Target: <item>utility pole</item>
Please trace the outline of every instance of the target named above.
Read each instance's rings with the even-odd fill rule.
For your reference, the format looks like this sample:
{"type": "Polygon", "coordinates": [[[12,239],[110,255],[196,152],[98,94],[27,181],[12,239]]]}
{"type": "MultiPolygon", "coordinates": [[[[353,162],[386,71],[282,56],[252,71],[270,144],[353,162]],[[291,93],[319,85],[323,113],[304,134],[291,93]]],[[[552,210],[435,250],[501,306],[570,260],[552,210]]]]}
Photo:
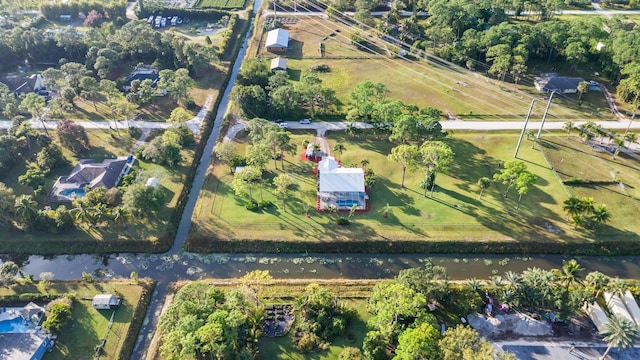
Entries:
{"type": "Polygon", "coordinates": [[[536,139],[538,139],[541,137],[541,133],[550,107],[553,97],[556,92],[557,91],[552,91],[548,100],[548,102],[544,112],[540,126],[540,127],[537,134],[536,139]]]}
{"type": "Polygon", "coordinates": [[[524,125],[520,135],[519,138],[514,154],[514,158],[517,158],[517,155],[527,127],[532,111],[533,107],[535,103],[536,99],[534,98],[531,103],[528,112],[526,116],[524,125]]]}
{"type": "Polygon", "coordinates": [[[275,0],[273,1],[274,11],[274,26],[277,20],[276,7],[276,5],[277,1],[275,0]]]}

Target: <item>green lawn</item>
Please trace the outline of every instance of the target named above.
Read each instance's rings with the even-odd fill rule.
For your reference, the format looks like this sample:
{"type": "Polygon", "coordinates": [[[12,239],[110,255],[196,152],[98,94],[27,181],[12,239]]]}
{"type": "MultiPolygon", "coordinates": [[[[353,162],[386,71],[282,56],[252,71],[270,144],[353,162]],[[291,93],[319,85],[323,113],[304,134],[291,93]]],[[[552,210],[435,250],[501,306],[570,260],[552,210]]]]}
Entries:
{"type": "MultiPolygon", "coordinates": [[[[182,151],[184,161],[178,167],[170,169],[154,164],[138,160],[133,168],[139,171],[144,170],[157,175],[167,195],[168,203],[157,215],[144,219],[131,219],[130,224],[116,226],[112,224],[90,229],[84,227],[61,234],[52,234],[36,232],[27,233],[12,227],[0,227],[0,234],[0,253],[44,253],[48,254],[127,251],[159,251],[169,245],[172,240],[167,236],[171,225],[169,220],[176,206],[194,155],[194,148],[187,148],[182,151]]],[[[107,130],[88,131],[91,147],[89,151],[79,156],[65,149],[63,151],[68,161],[67,165],[56,170],[46,178],[45,190],[48,192],[58,176],[67,175],[81,158],[92,158],[97,161],[115,156],[127,156],[135,141],[125,130],[118,136],[107,130]]],[[[18,183],[17,178],[24,173],[33,160],[30,156],[14,166],[10,173],[0,177],[0,181],[13,188],[15,194],[34,194],[32,189],[18,183]]],[[[46,201],[46,194],[36,197],[40,204],[44,205],[46,201]]],[[[71,203],[65,205],[71,208],[71,203]]]]}
{"type": "MultiPolygon", "coordinates": [[[[528,169],[539,177],[536,186],[523,197],[519,210],[516,210],[517,194],[513,188],[506,200],[502,195],[505,189],[502,184],[493,184],[479,201],[476,181],[483,176],[490,177],[499,170],[499,163],[512,158],[517,138],[516,133],[459,133],[446,140],[456,154],[456,160],[447,174],[438,174],[434,198],[424,197],[419,186],[424,172],[408,173],[404,189],[400,187],[401,169],[399,165],[388,161],[386,157],[393,145],[388,142],[362,138],[350,139],[342,133],[328,133],[330,145],[341,142],[347,149],[341,160],[346,165],[368,159],[377,177],[377,183],[370,194],[371,212],[356,213],[350,226],[336,226],[328,214],[314,211],[309,219],[304,216],[304,206],[315,206],[315,177],[310,172],[314,164],[296,157],[287,157],[286,169],[296,180],[293,193],[287,200],[286,210],[282,210],[281,201],[274,196],[268,181],[283,170],[274,170],[272,162],[268,165],[265,177],[267,183],[262,190],[256,184],[253,196],[272,200],[277,206],[260,213],[248,211],[243,206],[248,197],[235,195],[230,185],[232,178],[227,165],[216,165],[208,175],[194,214],[190,243],[193,247],[214,251],[221,242],[211,240],[250,240],[265,240],[317,244],[348,240],[353,244],[374,240],[389,241],[389,247],[397,240],[437,242],[451,240],[470,242],[503,242],[524,241],[564,243],[585,241],[588,236],[575,230],[565,221],[561,203],[569,196],[539,151],[531,148],[531,142],[525,141],[518,156],[527,163],[528,169]],[[383,218],[380,211],[388,203],[393,210],[388,218],[383,218]],[[558,234],[548,229],[559,229],[558,234]]],[[[312,140],[311,135],[294,135],[292,139],[299,144],[305,139],[312,140]]],[[[282,252],[281,244],[273,247],[282,252]]]]}
{"type": "MultiPolygon", "coordinates": [[[[63,329],[57,340],[53,351],[45,355],[44,360],[70,359],[89,359],[93,357],[94,350],[102,338],[106,337],[105,347],[100,359],[117,359],[127,338],[133,315],[137,308],[144,291],[144,286],[125,280],[89,283],[76,281],[72,282],[53,282],[46,291],[52,294],[62,294],[73,293],[76,297],[72,309],[72,322],[63,329]],[[91,299],[95,294],[110,293],[114,294],[122,299],[122,305],[115,312],[112,329],[107,332],[107,326],[112,314],[112,310],[94,310],[91,305],[91,299]]],[[[36,285],[31,283],[16,285],[9,288],[0,289],[0,295],[16,293],[39,293],[40,291],[36,285]]],[[[142,315],[145,310],[141,309],[142,315]]],[[[136,339],[132,338],[129,343],[136,339]]]]}

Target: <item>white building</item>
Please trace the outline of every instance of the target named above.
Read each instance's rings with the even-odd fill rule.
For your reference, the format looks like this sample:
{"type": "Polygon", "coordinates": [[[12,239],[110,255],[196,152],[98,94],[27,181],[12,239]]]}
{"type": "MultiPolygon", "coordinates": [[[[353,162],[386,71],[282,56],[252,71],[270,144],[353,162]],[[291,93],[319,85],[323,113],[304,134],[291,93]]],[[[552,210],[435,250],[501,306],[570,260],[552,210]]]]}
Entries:
{"type": "Polygon", "coordinates": [[[267,51],[274,52],[283,52],[287,50],[289,42],[289,32],[283,29],[278,28],[270,31],[267,34],[267,38],[265,44],[267,51]]]}
{"type": "Polygon", "coordinates": [[[95,295],[92,301],[92,307],[96,309],[108,309],[117,308],[120,304],[120,299],[111,294],[99,294],[95,295]]]}
{"type": "Polygon", "coordinates": [[[346,210],[350,209],[355,205],[357,210],[366,210],[367,206],[368,196],[365,190],[365,180],[363,168],[342,168],[334,158],[329,156],[320,161],[318,165],[318,191],[317,193],[319,209],[323,209],[329,206],[334,206],[340,210],[346,210]]]}

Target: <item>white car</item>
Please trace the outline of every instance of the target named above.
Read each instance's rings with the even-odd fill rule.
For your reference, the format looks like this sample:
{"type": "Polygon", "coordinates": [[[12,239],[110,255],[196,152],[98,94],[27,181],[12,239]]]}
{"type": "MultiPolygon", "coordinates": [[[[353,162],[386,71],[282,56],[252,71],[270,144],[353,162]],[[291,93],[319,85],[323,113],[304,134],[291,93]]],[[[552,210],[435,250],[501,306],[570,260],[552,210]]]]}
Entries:
{"type": "Polygon", "coordinates": [[[311,124],[312,120],[309,118],[305,118],[307,119],[303,119],[298,122],[301,124],[311,124]]]}
{"type": "Polygon", "coordinates": [[[282,123],[278,123],[279,126],[284,129],[288,129],[288,123],[284,122],[280,122],[282,123]]]}

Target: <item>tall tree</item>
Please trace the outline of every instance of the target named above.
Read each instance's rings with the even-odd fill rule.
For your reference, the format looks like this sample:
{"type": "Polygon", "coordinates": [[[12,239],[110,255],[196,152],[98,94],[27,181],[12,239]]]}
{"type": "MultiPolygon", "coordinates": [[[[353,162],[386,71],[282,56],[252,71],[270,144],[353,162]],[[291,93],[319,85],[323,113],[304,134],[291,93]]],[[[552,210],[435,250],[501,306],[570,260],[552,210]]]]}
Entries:
{"type": "Polygon", "coordinates": [[[438,341],[440,338],[440,333],[432,324],[425,322],[413,328],[410,328],[404,331],[398,338],[398,345],[393,360],[431,359],[440,357],[440,350],[438,345],[438,341]]]}
{"type": "Polygon", "coordinates": [[[273,184],[275,185],[275,191],[274,189],[275,194],[282,198],[282,208],[284,212],[285,210],[286,200],[290,191],[290,187],[293,183],[293,178],[288,174],[285,173],[277,175],[273,180],[273,184]]]}
{"type": "Polygon", "coordinates": [[[43,97],[35,93],[29,93],[21,100],[20,107],[21,110],[28,112],[37,120],[41,121],[44,131],[49,135],[48,129],[46,127],[43,116],[43,112],[46,104],[43,97]]]}
{"type": "MultiPolygon", "coordinates": [[[[438,173],[447,171],[449,165],[453,162],[454,154],[451,148],[441,141],[429,141],[422,144],[419,149],[421,160],[426,169],[425,176],[425,182],[431,181],[430,197],[432,197],[435,184],[435,178],[438,173]]],[[[427,186],[424,187],[424,196],[426,196],[427,186]]]]}
{"type": "Polygon", "coordinates": [[[0,224],[4,224],[8,223],[11,219],[14,211],[15,201],[16,197],[15,196],[12,188],[8,188],[4,183],[0,182],[0,224]]]}
{"type": "Polygon", "coordinates": [[[246,166],[240,171],[235,173],[234,178],[232,182],[232,187],[237,196],[247,192],[251,201],[254,201],[253,197],[252,192],[253,183],[258,180],[262,177],[262,172],[259,167],[251,166],[246,166]]]}
{"type": "Polygon", "coordinates": [[[34,220],[37,215],[38,209],[38,204],[33,199],[31,195],[22,195],[15,199],[14,210],[16,215],[22,224],[28,226],[34,220]]]}
{"type": "Polygon", "coordinates": [[[183,106],[188,106],[191,99],[189,93],[189,89],[195,85],[194,80],[189,75],[189,71],[183,67],[174,71],[167,69],[159,71],[160,80],[158,84],[159,88],[168,91],[170,96],[180,104],[183,106]]]}
{"type": "Polygon", "coordinates": [[[522,160],[512,159],[505,162],[502,170],[498,173],[493,175],[494,180],[502,182],[505,185],[507,185],[504,195],[505,199],[508,195],[509,190],[516,180],[520,174],[526,171],[527,166],[522,160]]]}
{"type": "Polygon", "coordinates": [[[517,209],[519,209],[520,202],[523,195],[527,193],[537,180],[537,176],[527,171],[523,171],[525,172],[520,173],[516,179],[514,183],[519,196],[517,203],[517,209]]]}
{"type": "Polygon", "coordinates": [[[333,151],[338,153],[339,154],[338,159],[339,162],[342,155],[343,152],[346,151],[346,147],[342,144],[340,143],[336,143],[333,148],[333,151]]]}
{"type": "Polygon", "coordinates": [[[478,181],[478,186],[480,189],[479,198],[477,199],[481,200],[483,193],[489,187],[491,183],[491,180],[487,177],[481,177],[478,181]]]}
{"type": "Polygon", "coordinates": [[[87,150],[90,148],[89,138],[84,127],[70,120],[65,120],[58,122],[57,134],[63,147],[67,148],[77,154],[87,150]]]}

